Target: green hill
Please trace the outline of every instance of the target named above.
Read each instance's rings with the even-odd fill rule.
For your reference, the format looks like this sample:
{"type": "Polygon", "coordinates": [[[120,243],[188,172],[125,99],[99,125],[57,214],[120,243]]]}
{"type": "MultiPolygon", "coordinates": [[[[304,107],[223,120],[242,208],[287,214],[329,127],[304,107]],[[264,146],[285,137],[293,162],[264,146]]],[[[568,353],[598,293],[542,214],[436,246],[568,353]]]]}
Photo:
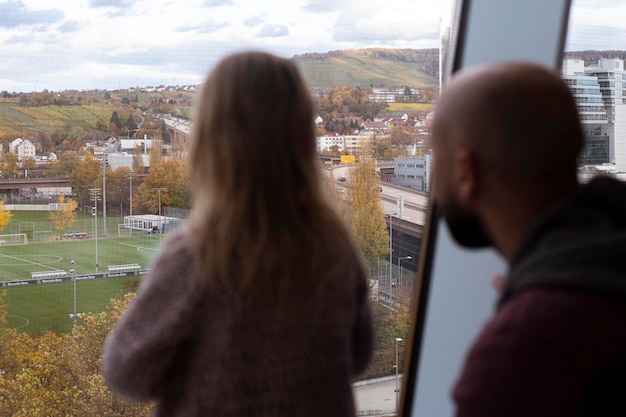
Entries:
{"type": "Polygon", "coordinates": [[[324,53],[313,53],[298,55],[292,58],[297,62],[310,85],[316,87],[354,86],[358,87],[381,86],[437,87],[439,74],[439,55],[437,49],[393,49],[371,48],[370,49],[335,51],[324,53]]]}
{"type": "Polygon", "coordinates": [[[102,105],[81,105],[65,106],[57,105],[35,106],[30,107],[22,106],[16,101],[0,101],[0,136],[21,136],[24,128],[28,136],[32,135],[33,131],[51,133],[55,130],[64,126],[79,126],[88,129],[95,129],[98,118],[107,122],[111,116],[112,110],[110,106],[102,105]]]}

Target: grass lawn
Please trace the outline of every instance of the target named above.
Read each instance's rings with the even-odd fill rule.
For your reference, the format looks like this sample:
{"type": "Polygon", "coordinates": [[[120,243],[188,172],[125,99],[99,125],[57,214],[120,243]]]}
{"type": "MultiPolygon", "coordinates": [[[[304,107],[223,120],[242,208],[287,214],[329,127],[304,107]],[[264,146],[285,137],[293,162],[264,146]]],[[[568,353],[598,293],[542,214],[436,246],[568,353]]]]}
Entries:
{"type": "MultiPolygon", "coordinates": [[[[69,314],[73,312],[73,283],[39,285],[11,288],[7,289],[5,301],[8,305],[7,326],[29,333],[36,333],[48,330],[52,330],[59,333],[71,332],[73,321],[69,314]]],[[[103,311],[108,304],[110,299],[120,294],[123,290],[131,287],[133,282],[137,282],[140,277],[123,277],[77,282],[77,312],[82,313],[90,312],[95,313],[103,311]]]]}
{"type": "Polygon", "coordinates": [[[387,112],[394,113],[399,113],[401,112],[406,113],[410,116],[417,116],[421,112],[428,112],[434,109],[434,103],[388,103],[387,112]]]}
{"type": "MultiPolygon", "coordinates": [[[[96,239],[76,240],[68,239],[14,246],[0,246],[0,281],[31,278],[31,272],[62,270],[68,271],[73,267],[71,262],[75,257],[77,274],[87,274],[96,272],[96,239]]],[[[139,263],[143,268],[147,268],[151,260],[158,251],[159,245],[159,235],[142,235],[138,237],[105,238],[101,237],[97,239],[98,250],[97,255],[99,272],[106,272],[107,266],[139,263]]]]}
{"type": "MultiPolygon", "coordinates": [[[[77,275],[96,273],[96,239],[75,240],[69,239],[58,240],[56,232],[54,235],[57,240],[38,242],[32,240],[32,230],[53,230],[47,216],[49,212],[36,212],[14,211],[11,223],[14,229],[17,224],[20,231],[29,235],[29,244],[14,246],[0,246],[0,282],[19,279],[30,279],[32,272],[59,270],[69,271],[73,267],[71,260],[76,259],[77,275]]],[[[71,331],[72,321],[68,314],[73,312],[73,283],[59,283],[7,288],[6,300],[8,307],[7,326],[31,333],[51,329],[60,332],[71,331]]],[[[105,272],[108,266],[139,263],[142,268],[147,268],[159,249],[161,242],[158,235],[147,235],[142,233],[129,237],[121,237],[111,234],[106,237],[98,236],[97,247],[98,272],[105,272]]],[[[139,280],[139,277],[121,277],[77,282],[77,312],[99,312],[103,310],[111,298],[117,296],[121,291],[139,280]]],[[[84,225],[76,225],[68,231],[87,231],[91,233],[92,216],[88,214],[78,213],[84,225]]],[[[117,219],[111,219],[110,225],[117,224],[117,219]]],[[[6,227],[2,234],[12,233],[6,227]]]]}

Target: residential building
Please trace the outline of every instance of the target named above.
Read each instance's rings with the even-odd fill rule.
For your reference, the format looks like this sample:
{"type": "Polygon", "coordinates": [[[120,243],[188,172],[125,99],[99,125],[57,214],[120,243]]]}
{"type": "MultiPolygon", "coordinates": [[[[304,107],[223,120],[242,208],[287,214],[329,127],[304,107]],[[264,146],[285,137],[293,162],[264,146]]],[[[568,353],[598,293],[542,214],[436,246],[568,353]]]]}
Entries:
{"type": "Polygon", "coordinates": [[[339,152],[343,152],[346,148],[345,136],[341,135],[329,135],[325,136],[321,136],[317,137],[317,151],[321,154],[328,153],[335,150],[339,152]]]}
{"type": "Polygon", "coordinates": [[[17,138],[9,144],[9,152],[16,154],[18,161],[23,161],[29,158],[35,158],[36,154],[36,147],[30,140],[21,138],[17,138]]]}

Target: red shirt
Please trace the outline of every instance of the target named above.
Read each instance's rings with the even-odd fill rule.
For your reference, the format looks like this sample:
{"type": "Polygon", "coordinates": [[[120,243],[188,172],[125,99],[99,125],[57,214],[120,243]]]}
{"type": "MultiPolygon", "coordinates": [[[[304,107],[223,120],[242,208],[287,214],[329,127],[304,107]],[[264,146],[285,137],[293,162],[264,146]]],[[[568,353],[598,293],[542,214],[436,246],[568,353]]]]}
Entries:
{"type": "MultiPolygon", "coordinates": [[[[505,416],[509,417],[572,416],[581,415],[581,405],[587,389],[616,359],[626,354],[626,305],[599,297],[561,290],[530,289],[519,294],[502,306],[483,330],[470,351],[453,394],[457,407],[457,417],[474,417],[505,416]]],[[[626,377],[621,377],[622,383],[626,382],[626,377]]]]}

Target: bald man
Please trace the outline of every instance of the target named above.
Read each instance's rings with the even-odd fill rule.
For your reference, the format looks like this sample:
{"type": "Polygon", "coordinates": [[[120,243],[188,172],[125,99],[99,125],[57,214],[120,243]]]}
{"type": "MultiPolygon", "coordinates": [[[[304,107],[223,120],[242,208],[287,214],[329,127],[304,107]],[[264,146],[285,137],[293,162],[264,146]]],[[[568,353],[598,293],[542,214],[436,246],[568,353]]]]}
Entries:
{"type": "Polygon", "coordinates": [[[443,91],[436,109],[433,127],[433,147],[435,158],[433,191],[437,209],[446,221],[455,241],[466,247],[493,247],[506,259],[509,267],[496,311],[471,348],[453,394],[459,417],[487,416],[626,416],[626,220],[626,185],[608,177],[598,178],[583,186],[577,182],[577,158],[584,140],[574,97],[556,72],[536,65],[524,63],[503,63],[467,70],[454,77],[443,91]]]}

